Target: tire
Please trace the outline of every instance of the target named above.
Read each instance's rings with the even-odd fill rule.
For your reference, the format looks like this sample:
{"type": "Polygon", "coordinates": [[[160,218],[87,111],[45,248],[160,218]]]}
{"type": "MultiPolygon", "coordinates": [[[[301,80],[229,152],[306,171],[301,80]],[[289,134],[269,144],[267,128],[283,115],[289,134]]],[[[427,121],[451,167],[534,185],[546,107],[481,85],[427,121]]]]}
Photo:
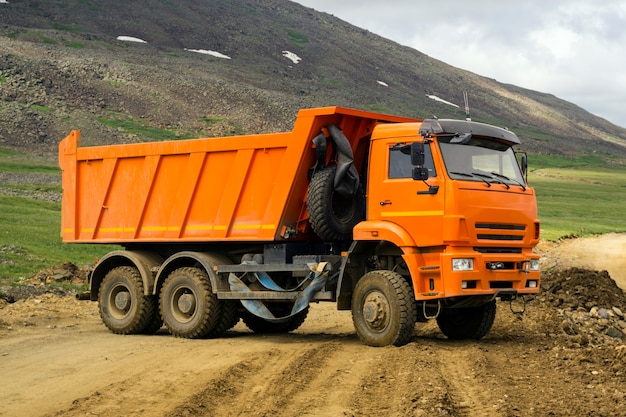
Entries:
{"type": "Polygon", "coordinates": [[[207,335],[209,337],[217,337],[221,335],[233,327],[239,322],[240,318],[238,310],[239,302],[232,300],[218,300],[218,303],[220,303],[220,309],[221,313],[215,326],[207,335]]]}
{"type": "MultiPolygon", "coordinates": [[[[247,311],[243,312],[241,316],[244,323],[248,328],[256,333],[274,334],[287,333],[295,330],[301,326],[308,315],[309,307],[306,308],[285,321],[277,322],[271,322],[261,318],[247,311]]],[[[274,303],[267,306],[273,314],[279,317],[289,314],[291,310],[291,304],[274,303]]]]}
{"type": "Polygon", "coordinates": [[[496,314],[496,303],[495,300],[478,307],[443,309],[437,318],[438,325],[443,334],[449,338],[455,340],[474,339],[478,340],[485,336],[491,328],[494,322],[496,314]]]}
{"type": "Polygon", "coordinates": [[[356,284],[352,299],[352,315],[354,326],[359,337],[366,345],[378,347],[392,345],[401,346],[409,342],[412,337],[417,317],[417,308],[412,289],[406,280],[400,275],[391,271],[380,270],[367,273],[356,284]]]}
{"type": "Polygon", "coordinates": [[[365,213],[365,196],[360,186],[355,196],[346,197],[334,191],[334,180],[337,166],[329,166],[315,173],[312,177],[307,195],[307,202],[311,227],[320,238],[327,241],[340,241],[352,239],[352,230],[355,225],[364,219],[365,213]]]}
{"type": "Polygon", "coordinates": [[[152,295],[152,302],[154,306],[154,312],[150,321],[146,327],[140,333],[148,335],[154,334],[163,327],[163,322],[158,306],[158,299],[152,295]]]}
{"type": "Polygon", "coordinates": [[[212,293],[211,286],[208,276],[201,268],[184,267],[175,270],[167,277],[161,289],[160,298],[160,309],[162,318],[170,333],[177,337],[194,339],[208,336],[214,331],[221,318],[221,306],[215,294],[212,293]]]}
{"type": "Polygon", "coordinates": [[[154,297],[144,295],[143,281],[137,268],[129,266],[121,266],[110,270],[104,278],[100,287],[98,299],[99,313],[106,327],[114,333],[121,334],[135,334],[142,333],[149,328],[153,320],[158,314],[154,297]]]}

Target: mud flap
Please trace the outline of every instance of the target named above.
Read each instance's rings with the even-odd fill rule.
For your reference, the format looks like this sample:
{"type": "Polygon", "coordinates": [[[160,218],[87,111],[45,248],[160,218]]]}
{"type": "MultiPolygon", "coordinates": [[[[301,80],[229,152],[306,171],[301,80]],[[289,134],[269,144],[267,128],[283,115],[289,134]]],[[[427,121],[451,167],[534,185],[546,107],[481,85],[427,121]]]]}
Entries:
{"type": "MultiPolygon", "coordinates": [[[[262,300],[250,299],[242,299],[241,301],[244,307],[251,313],[270,322],[280,323],[289,319],[306,308],[309,304],[314,294],[323,288],[328,278],[328,262],[320,262],[322,263],[310,265],[311,271],[303,283],[310,282],[308,286],[298,294],[291,311],[289,315],[282,317],[275,317],[273,313],[269,310],[262,300]]],[[[280,292],[289,291],[294,290],[284,289],[274,282],[269,275],[263,272],[254,273],[260,283],[268,290],[280,292]]],[[[235,274],[230,273],[229,278],[229,283],[231,291],[238,292],[251,292],[244,282],[239,279],[235,274]]]]}

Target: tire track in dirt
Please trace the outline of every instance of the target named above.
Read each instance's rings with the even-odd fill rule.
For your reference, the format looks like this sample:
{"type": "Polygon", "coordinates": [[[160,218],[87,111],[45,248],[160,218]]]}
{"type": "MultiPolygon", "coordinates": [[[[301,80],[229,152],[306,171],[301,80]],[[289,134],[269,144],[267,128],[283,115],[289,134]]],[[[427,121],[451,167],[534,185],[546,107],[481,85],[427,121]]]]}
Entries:
{"type": "Polygon", "coordinates": [[[250,360],[240,362],[224,371],[222,374],[167,415],[169,417],[208,415],[219,417],[239,415],[268,416],[282,415],[287,416],[350,415],[350,395],[356,389],[369,365],[368,359],[357,360],[359,351],[365,349],[361,344],[331,341],[301,347],[271,350],[250,360]]]}
{"type": "Polygon", "coordinates": [[[417,337],[415,341],[401,348],[384,348],[379,355],[384,357],[362,382],[361,393],[354,396],[355,415],[418,416],[449,415],[457,417],[470,416],[501,416],[499,390],[487,383],[485,375],[488,371],[482,346],[469,342],[453,342],[428,335],[424,337],[417,337]]]}
{"type": "Polygon", "coordinates": [[[447,396],[452,415],[461,417],[466,416],[500,416],[499,407],[499,400],[496,396],[498,392],[486,382],[485,373],[487,367],[484,349],[478,342],[466,341],[468,342],[454,342],[453,346],[447,347],[442,342],[438,348],[440,355],[437,360],[443,382],[447,388],[447,396]]]}

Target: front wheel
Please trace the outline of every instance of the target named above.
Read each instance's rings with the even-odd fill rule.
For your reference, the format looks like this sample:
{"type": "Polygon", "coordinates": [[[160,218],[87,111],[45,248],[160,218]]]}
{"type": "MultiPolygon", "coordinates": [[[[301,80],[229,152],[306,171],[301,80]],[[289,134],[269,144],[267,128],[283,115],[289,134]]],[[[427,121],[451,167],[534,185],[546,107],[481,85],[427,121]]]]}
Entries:
{"type": "Polygon", "coordinates": [[[485,336],[491,328],[494,322],[496,314],[496,303],[495,300],[477,307],[461,308],[451,308],[442,310],[437,319],[438,326],[444,335],[453,340],[474,339],[478,340],[485,336]]]}
{"type": "Polygon", "coordinates": [[[412,336],[416,321],[416,304],[412,289],[406,280],[400,275],[391,271],[379,270],[367,273],[358,281],[355,287],[352,300],[352,315],[355,328],[360,339],[368,345],[377,347],[391,345],[400,346],[408,343],[412,336]]]}

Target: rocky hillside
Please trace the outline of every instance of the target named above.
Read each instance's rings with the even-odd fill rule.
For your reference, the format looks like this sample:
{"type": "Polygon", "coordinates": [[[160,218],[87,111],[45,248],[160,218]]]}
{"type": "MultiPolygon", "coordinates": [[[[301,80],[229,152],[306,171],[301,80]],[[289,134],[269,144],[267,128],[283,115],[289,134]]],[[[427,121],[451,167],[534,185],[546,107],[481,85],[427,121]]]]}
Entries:
{"type": "Polygon", "coordinates": [[[165,0],[139,0],[123,3],[112,0],[12,0],[0,5],[0,146],[19,149],[53,158],[58,142],[72,129],[82,129],[84,145],[290,130],[298,108],[337,105],[417,117],[463,118],[463,90],[468,92],[474,120],[506,126],[520,135],[528,152],[567,155],[596,155],[617,165],[626,162],[626,130],[551,95],[503,84],[451,66],[338,19],[285,0],[188,0],[182,3],[165,0]],[[120,36],[132,37],[136,41],[118,40],[120,36]],[[456,107],[435,98],[461,105],[456,107]]]}

